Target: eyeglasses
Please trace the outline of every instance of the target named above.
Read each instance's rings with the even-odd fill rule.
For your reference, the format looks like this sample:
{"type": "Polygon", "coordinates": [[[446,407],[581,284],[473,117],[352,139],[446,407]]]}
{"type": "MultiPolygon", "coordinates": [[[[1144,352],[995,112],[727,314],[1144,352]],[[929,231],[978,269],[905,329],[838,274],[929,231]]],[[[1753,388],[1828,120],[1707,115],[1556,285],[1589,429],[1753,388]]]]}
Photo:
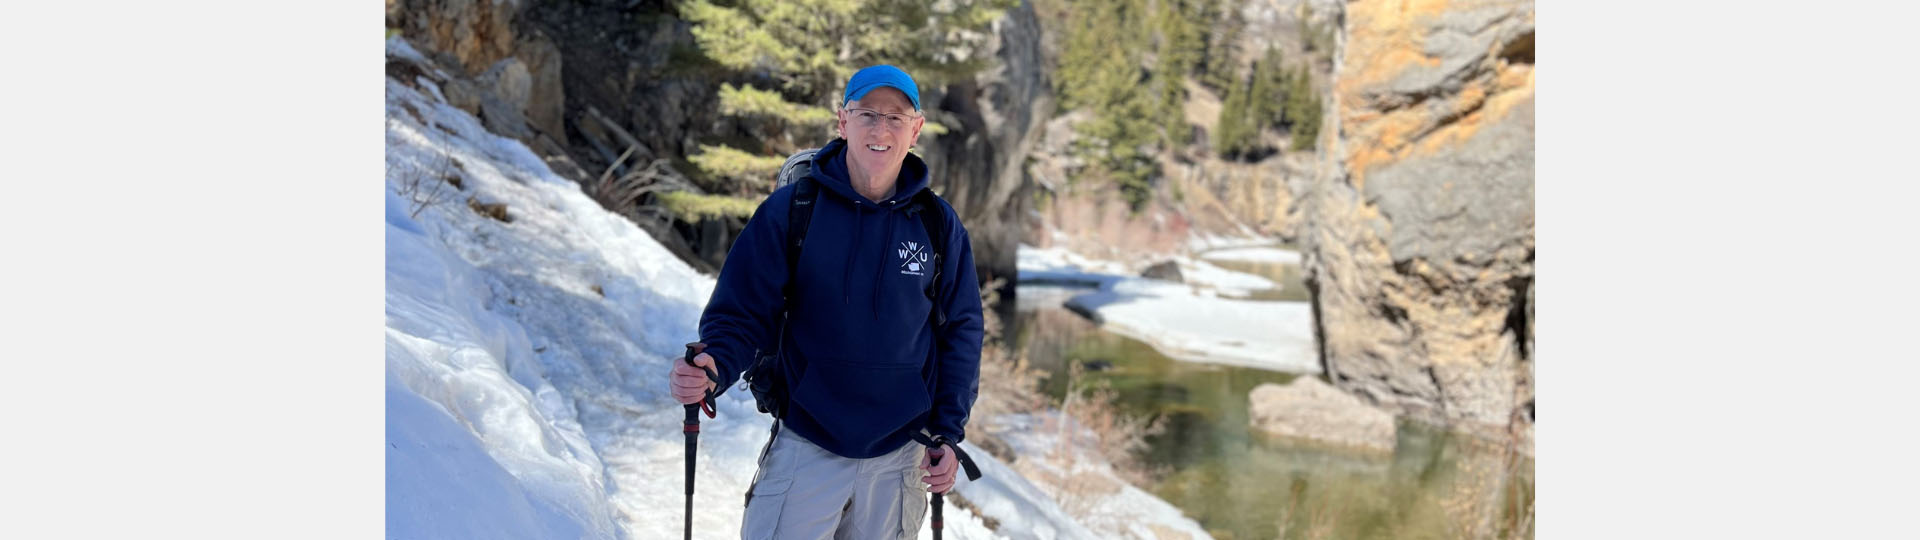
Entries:
{"type": "Polygon", "coordinates": [[[858,108],[848,108],[844,110],[851,112],[857,126],[864,128],[870,128],[880,123],[883,118],[887,127],[891,130],[903,130],[911,120],[918,119],[917,115],[895,114],[889,114],[870,109],[858,108]]]}

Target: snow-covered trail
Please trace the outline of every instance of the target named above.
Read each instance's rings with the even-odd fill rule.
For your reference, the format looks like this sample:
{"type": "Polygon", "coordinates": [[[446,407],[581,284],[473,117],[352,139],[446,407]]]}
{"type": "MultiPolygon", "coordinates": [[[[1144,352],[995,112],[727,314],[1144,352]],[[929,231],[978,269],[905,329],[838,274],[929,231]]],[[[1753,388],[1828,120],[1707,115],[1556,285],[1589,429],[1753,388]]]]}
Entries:
{"type": "MultiPolygon", "coordinates": [[[[387,336],[389,420],[389,533],[421,528],[438,531],[443,519],[532,527],[475,527],[514,537],[641,537],[678,536],[682,506],[680,408],[665,395],[662,372],[696,334],[694,324],[714,282],[687,267],[629,223],[599,208],[572,183],[554,175],[523,146],[487,133],[472,117],[432,97],[431,84],[418,89],[388,80],[387,336]],[[472,490],[475,470],[507,471],[531,509],[555,508],[554,516],[530,515],[482,488],[473,506],[424,508],[409,505],[472,490]],[[458,174],[465,188],[411,217],[415,204],[394,193],[394,184],[419,175],[458,174]],[[446,462],[444,476],[397,479],[402,463],[446,462]],[[469,210],[467,197],[486,203],[506,202],[511,225],[469,210]],[[448,421],[476,436],[471,442],[427,436],[445,428],[448,421]],[[418,409],[437,404],[448,416],[440,420],[418,409]],[[411,393],[427,402],[401,408],[411,393]],[[414,448],[396,447],[416,436],[422,440],[414,448]]],[[[768,425],[766,419],[730,393],[719,400],[720,416],[704,425],[695,529],[701,538],[737,537],[739,500],[753,466],[753,451],[768,425]]]]}
{"type": "MultiPolygon", "coordinates": [[[[522,144],[487,133],[473,117],[446,104],[430,81],[409,85],[388,78],[386,215],[387,525],[389,536],[413,538],[648,538],[680,536],[683,505],[683,409],[665,393],[664,372],[696,335],[696,322],[714,281],[695,272],[630,223],[602,209],[571,182],[555,175],[522,144]],[[425,206],[401,194],[414,178],[435,185],[443,176],[458,176],[462,189],[442,185],[442,202],[425,206]],[[510,224],[471,211],[468,198],[480,203],[506,203],[510,224]]],[[[718,398],[718,417],[704,421],[697,475],[695,534],[701,538],[737,538],[744,494],[771,421],[754,410],[741,391],[718,398]]],[[[995,538],[968,511],[949,507],[947,532],[954,538],[995,538]]],[[[393,40],[388,54],[418,56],[403,41],[393,40]]]]}

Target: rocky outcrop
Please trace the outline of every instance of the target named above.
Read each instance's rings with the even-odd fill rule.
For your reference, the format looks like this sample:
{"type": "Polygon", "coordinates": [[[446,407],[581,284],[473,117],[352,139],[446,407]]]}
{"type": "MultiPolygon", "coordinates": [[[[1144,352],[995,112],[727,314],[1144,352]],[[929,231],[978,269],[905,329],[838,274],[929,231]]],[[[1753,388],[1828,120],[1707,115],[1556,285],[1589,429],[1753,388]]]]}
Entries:
{"type": "Polygon", "coordinates": [[[1320,170],[1303,194],[1303,246],[1325,370],[1337,385],[1394,411],[1427,421],[1476,425],[1532,424],[1532,352],[1534,253],[1534,8],[1531,2],[1365,2],[1346,4],[1327,121],[1321,140],[1320,170]]]}
{"type": "Polygon", "coordinates": [[[1312,376],[1300,376],[1286,386],[1270,383],[1261,384],[1251,391],[1249,403],[1251,427],[1273,435],[1311,440],[1332,445],[1392,453],[1396,442],[1396,428],[1392,414],[1368,405],[1352,395],[1343,392],[1312,376]]]}
{"type": "Polygon", "coordinates": [[[558,47],[547,35],[537,30],[530,30],[522,34],[515,47],[514,58],[524,64],[530,78],[525,101],[521,105],[529,122],[532,126],[562,145],[570,143],[564,123],[565,107],[565,89],[562,82],[562,58],[558,47]]]}
{"type": "Polygon", "coordinates": [[[400,29],[403,35],[419,49],[438,58],[456,73],[445,88],[450,103],[479,117],[494,132],[520,140],[547,153],[558,153],[567,140],[563,121],[565,94],[560,82],[560,54],[553,41],[538,30],[525,28],[519,20],[527,4],[516,0],[389,0],[387,7],[387,26],[400,29]],[[550,145],[539,140],[543,135],[552,140],[550,145]]]}
{"type": "Polygon", "coordinates": [[[991,67],[968,80],[956,82],[923,97],[927,107],[935,109],[951,131],[922,145],[922,155],[936,172],[932,187],[957,208],[970,234],[977,268],[983,281],[1005,277],[1003,296],[1009,297],[1017,277],[1015,258],[1032,206],[1031,185],[1025,172],[1027,157],[1039,139],[1047,118],[1053,117],[1054,105],[1042,42],[1046,38],[1031,1],[1025,1],[994,22],[984,50],[991,51],[991,67]]]}
{"type": "Polygon", "coordinates": [[[520,0],[398,0],[387,3],[388,26],[402,28],[404,35],[424,52],[432,51],[451,59],[450,65],[461,70],[467,75],[477,74],[513,53],[516,36],[514,21],[524,5],[520,0]]]}
{"type": "Polygon", "coordinates": [[[1253,163],[1244,163],[1208,156],[1189,163],[1171,159],[1162,159],[1162,169],[1166,174],[1166,179],[1182,196],[1180,204],[1199,232],[1226,235],[1256,234],[1291,241],[1297,239],[1300,216],[1294,192],[1313,177],[1313,158],[1309,152],[1289,152],[1268,157],[1253,163]]]}

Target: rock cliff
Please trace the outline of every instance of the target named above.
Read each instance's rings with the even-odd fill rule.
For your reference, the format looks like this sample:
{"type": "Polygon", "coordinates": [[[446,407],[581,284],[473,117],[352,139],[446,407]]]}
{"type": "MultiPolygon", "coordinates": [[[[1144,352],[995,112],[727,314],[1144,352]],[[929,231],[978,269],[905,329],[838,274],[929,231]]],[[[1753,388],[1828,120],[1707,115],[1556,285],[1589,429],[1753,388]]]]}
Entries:
{"type": "Polygon", "coordinates": [[[1533,419],[1534,143],[1534,8],[1532,2],[1440,1],[1353,1],[1344,6],[1328,119],[1321,135],[1321,163],[1302,196],[1301,237],[1325,370],[1336,384],[1390,410],[1432,422],[1527,427],[1533,419]]]}
{"type": "Polygon", "coordinates": [[[924,144],[921,154],[936,173],[933,188],[957,208],[971,235],[976,265],[982,281],[1005,277],[1003,297],[1009,297],[1016,278],[1016,253],[1032,208],[1031,184],[1025,170],[1027,157],[1039,139],[1046,121],[1053,115],[1054,105],[1042,44],[1045,33],[1030,1],[1025,1],[992,24],[993,34],[985,47],[992,52],[991,67],[970,80],[954,83],[929,95],[929,108],[939,108],[947,117],[959,120],[949,133],[924,144]]]}

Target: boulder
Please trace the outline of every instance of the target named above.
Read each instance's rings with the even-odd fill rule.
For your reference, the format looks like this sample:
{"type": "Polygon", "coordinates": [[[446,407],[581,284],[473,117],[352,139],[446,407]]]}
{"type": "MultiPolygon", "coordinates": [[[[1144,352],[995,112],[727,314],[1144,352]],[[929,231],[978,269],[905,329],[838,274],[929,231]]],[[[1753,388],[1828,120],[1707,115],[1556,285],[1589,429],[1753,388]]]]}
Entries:
{"type": "Polygon", "coordinates": [[[446,81],[442,88],[449,104],[476,116],[488,130],[496,134],[531,142],[535,140],[523,111],[531,90],[531,81],[525,66],[519,60],[510,57],[500,61],[477,77],[470,79],[455,76],[446,81]]]}
{"type": "Polygon", "coordinates": [[[516,58],[508,57],[497,62],[476,79],[481,87],[506,104],[522,109],[529,100],[532,92],[533,79],[525,63],[516,58]]]}
{"type": "Polygon", "coordinates": [[[1142,271],[1141,276],[1147,278],[1173,282],[1178,283],[1185,283],[1177,262],[1169,260],[1152,265],[1142,271]]]}
{"type": "Polygon", "coordinates": [[[1352,3],[1345,5],[1327,118],[1320,136],[1320,160],[1302,197],[1301,245],[1326,371],[1335,385],[1397,413],[1432,422],[1504,426],[1516,421],[1531,427],[1534,248],[1534,3],[1511,3],[1398,4],[1352,3]]]}
{"type": "Polygon", "coordinates": [[[533,82],[531,75],[524,62],[514,57],[508,57],[499,61],[476,78],[476,85],[481,89],[480,110],[479,116],[488,129],[494,133],[524,141],[533,141],[533,133],[529,128],[525,113],[532,94],[533,82]]]}
{"type": "Polygon", "coordinates": [[[1288,385],[1265,383],[1253,389],[1250,395],[1249,412],[1251,427],[1273,435],[1311,440],[1332,445],[1376,451],[1391,452],[1396,444],[1396,428],[1392,414],[1368,405],[1358,398],[1341,391],[1315,377],[1301,375],[1288,385]]]}
{"type": "Polygon", "coordinates": [[[522,104],[522,109],[530,125],[562,145],[569,143],[564,125],[565,99],[562,75],[562,59],[559,50],[553,41],[536,29],[523,34],[516,45],[515,56],[524,66],[530,77],[526,98],[522,104]]]}

